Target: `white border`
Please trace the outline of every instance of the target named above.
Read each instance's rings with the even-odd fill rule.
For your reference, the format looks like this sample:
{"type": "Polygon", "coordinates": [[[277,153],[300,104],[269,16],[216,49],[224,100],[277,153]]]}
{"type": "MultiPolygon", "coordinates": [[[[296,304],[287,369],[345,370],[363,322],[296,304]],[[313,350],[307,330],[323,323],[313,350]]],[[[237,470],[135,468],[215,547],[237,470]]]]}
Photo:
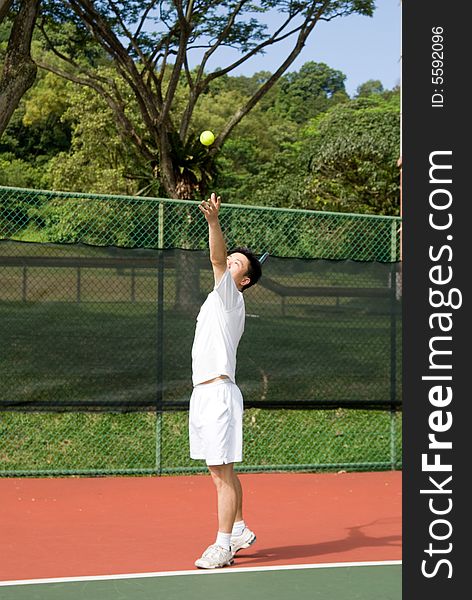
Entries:
{"type": "Polygon", "coordinates": [[[192,575],[219,574],[225,574],[251,572],[258,572],[284,570],[329,568],[348,567],[377,566],[399,565],[403,564],[401,560],[393,560],[389,561],[352,562],[307,564],[285,565],[275,566],[246,567],[223,569],[201,570],[196,569],[190,570],[158,572],[105,575],[54,578],[48,578],[24,580],[0,581],[0,587],[26,585],[79,582],[101,581],[108,580],[131,579],[192,575]]]}

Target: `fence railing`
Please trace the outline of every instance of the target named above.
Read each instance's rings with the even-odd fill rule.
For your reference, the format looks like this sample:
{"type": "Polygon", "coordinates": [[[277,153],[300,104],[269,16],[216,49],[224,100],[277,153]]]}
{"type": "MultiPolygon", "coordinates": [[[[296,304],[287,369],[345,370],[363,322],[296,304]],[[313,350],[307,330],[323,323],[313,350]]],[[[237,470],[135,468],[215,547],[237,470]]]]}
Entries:
{"type": "MultiPolygon", "coordinates": [[[[207,226],[195,203],[157,199],[98,196],[0,188],[0,237],[11,240],[0,243],[0,370],[0,476],[31,475],[185,473],[205,470],[205,464],[189,460],[186,404],[190,394],[190,351],[197,308],[211,287],[211,275],[204,252],[180,252],[172,248],[207,249],[207,226]],[[194,283],[182,292],[182,281],[194,283]]],[[[245,457],[239,470],[364,470],[401,468],[401,290],[399,286],[399,219],[225,205],[221,213],[228,244],[252,246],[256,252],[269,251],[272,256],[339,260],[290,260],[270,257],[265,266],[262,282],[245,293],[248,321],[238,357],[239,383],[246,402],[244,429],[245,457]]]]}

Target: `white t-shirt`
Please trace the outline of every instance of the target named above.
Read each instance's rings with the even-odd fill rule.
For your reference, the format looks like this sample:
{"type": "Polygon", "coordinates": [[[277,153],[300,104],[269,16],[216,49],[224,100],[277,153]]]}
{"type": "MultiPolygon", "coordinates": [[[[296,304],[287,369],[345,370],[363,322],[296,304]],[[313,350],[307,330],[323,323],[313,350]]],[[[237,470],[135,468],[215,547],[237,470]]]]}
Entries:
{"type": "Polygon", "coordinates": [[[238,290],[228,269],[203,304],[198,315],[192,351],[192,376],[193,386],[222,375],[228,376],[235,383],[236,357],[238,345],[244,330],[245,318],[245,306],[242,292],[238,290]]]}

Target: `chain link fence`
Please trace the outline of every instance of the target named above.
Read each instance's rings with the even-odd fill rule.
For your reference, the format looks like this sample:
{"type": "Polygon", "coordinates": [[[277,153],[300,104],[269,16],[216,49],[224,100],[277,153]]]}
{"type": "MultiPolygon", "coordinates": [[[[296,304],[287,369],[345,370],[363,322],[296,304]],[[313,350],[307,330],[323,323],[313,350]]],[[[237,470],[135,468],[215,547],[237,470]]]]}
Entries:
{"type": "MultiPolygon", "coordinates": [[[[207,224],[197,208],[198,202],[152,198],[98,195],[8,188],[0,186],[0,238],[41,242],[76,243],[134,248],[161,248],[208,249],[207,224]]],[[[221,224],[229,246],[245,245],[260,253],[267,252],[275,256],[304,258],[345,259],[364,261],[395,262],[399,257],[399,239],[400,219],[396,217],[336,213],[223,204],[221,224]]]]}
{"type": "MultiPolygon", "coordinates": [[[[195,203],[157,199],[98,196],[0,188],[0,291],[2,380],[0,398],[0,475],[134,474],[206,471],[204,463],[189,460],[187,410],[190,393],[190,352],[197,310],[212,284],[207,255],[207,226],[195,203]]],[[[248,322],[238,354],[238,381],[245,397],[244,458],[241,471],[346,469],[363,470],[401,468],[401,293],[399,273],[399,219],[223,205],[222,222],[229,245],[246,244],[258,252],[270,251],[261,283],[245,293],[248,322]]]]}

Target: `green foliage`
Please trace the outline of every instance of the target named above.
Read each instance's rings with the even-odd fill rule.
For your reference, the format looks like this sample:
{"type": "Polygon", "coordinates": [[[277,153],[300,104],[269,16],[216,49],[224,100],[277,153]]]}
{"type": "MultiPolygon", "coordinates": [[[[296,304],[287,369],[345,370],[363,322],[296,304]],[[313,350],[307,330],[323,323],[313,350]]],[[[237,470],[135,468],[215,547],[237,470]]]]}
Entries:
{"type": "MultiPolygon", "coordinates": [[[[225,75],[212,81],[195,106],[188,134],[183,141],[176,132],[170,132],[171,157],[177,171],[192,192],[187,197],[200,198],[206,189],[217,189],[226,201],[234,203],[383,214],[398,214],[399,94],[397,90],[384,90],[380,81],[370,80],[358,87],[356,100],[350,100],[344,90],[345,75],[322,63],[308,62],[297,72],[286,74],[236,127],[214,160],[197,139],[201,131],[209,128],[218,136],[237,107],[243,105],[270,76],[269,72],[259,72],[250,77],[225,75]]],[[[103,66],[92,49],[89,59],[96,62],[95,73],[117,89],[126,102],[126,115],[134,125],[136,133],[155,151],[155,161],[144,158],[118,127],[115,114],[105,100],[92,89],[69,82],[51,73],[42,73],[15,113],[0,143],[0,185],[115,194],[165,196],[159,169],[158,150],[141,118],[136,98],[110,65],[103,66]]],[[[184,113],[189,90],[186,78],[181,76],[171,110],[172,123],[179,123],[184,113]]],[[[67,45],[67,38],[58,29],[57,35],[67,45]]],[[[169,84],[166,75],[163,90],[169,84]]],[[[60,240],[63,232],[54,232],[60,240]]],[[[47,221],[52,227],[55,217],[47,221]]]]}
{"type": "Polygon", "coordinates": [[[34,211],[30,211],[30,217],[34,217],[46,232],[48,241],[66,243],[85,243],[95,245],[120,246],[125,247],[138,245],[149,246],[157,246],[157,231],[155,225],[154,207],[146,204],[137,204],[130,202],[122,202],[118,210],[114,201],[106,201],[102,199],[78,198],[68,198],[67,200],[59,199],[45,202],[34,211]]]}
{"type": "MultiPolygon", "coordinates": [[[[239,136],[228,143],[222,156],[224,164],[219,182],[232,201],[292,208],[398,215],[399,201],[399,174],[396,164],[399,153],[399,93],[385,92],[366,99],[357,99],[342,103],[319,115],[304,126],[298,126],[290,121],[279,119],[270,127],[261,122],[272,141],[272,153],[262,159],[258,137],[251,146],[248,139],[239,136]],[[243,171],[240,164],[249,164],[243,171]]],[[[272,116],[269,110],[264,116],[268,119],[272,116]]]]}
{"type": "Polygon", "coordinates": [[[8,16],[4,21],[0,22],[0,58],[3,60],[5,52],[7,47],[11,29],[12,24],[8,16]]]}
{"type": "Polygon", "coordinates": [[[14,187],[33,188],[41,181],[41,168],[22,159],[16,158],[14,153],[8,152],[0,154],[0,185],[5,185],[14,187]]]}
{"type": "MultiPolygon", "coordinates": [[[[220,97],[221,93],[228,92],[235,93],[234,99],[241,101],[250,97],[269,79],[272,74],[267,71],[255,72],[252,76],[237,75],[233,76],[225,75],[211,82],[206,94],[211,94],[216,97],[220,97]]],[[[265,111],[275,106],[276,99],[280,88],[280,81],[278,81],[259,102],[257,106],[260,110],[265,111]]],[[[201,103],[202,105],[206,96],[202,96],[201,103]]],[[[250,112],[246,118],[250,118],[250,112]]]]}
{"type": "MultiPolygon", "coordinates": [[[[93,88],[106,102],[113,112],[120,134],[144,159],[149,172],[149,182],[140,189],[146,193],[156,188],[154,180],[158,176],[166,194],[185,199],[206,191],[216,172],[216,158],[234,128],[262,99],[266,109],[279,101],[279,112],[293,121],[301,122],[327,108],[332,98],[344,92],[344,75],[325,66],[307,62],[299,74],[287,75],[281,86],[273,87],[283,71],[278,69],[265,87],[269,74],[261,73],[251,78],[238,78],[229,92],[239,93],[243,101],[233,105],[208,156],[199,152],[194,140],[198,133],[198,106],[210,89],[217,90],[217,80],[257,54],[276,48],[282,40],[291,37],[293,50],[280,58],[285,70],[300,52],[317,22],[357,13],[371,16],[374,6],[373,0],[332,0],[328,2],[269,0],[253,3],[236,0],[211,0],[183,5],[169,0],[161,0],[145,6],[137,0],[102,2],[44,0],[40,28],[43,42],[37,52],[46,59],[38,63],[68,80],[93,88]],[[188,55],[196,48],[203,50],[200,66],[189,71],[188,55]],[[239,59],[232,62],[220,56],[220,49],[230,47],[239,53],[239,59]],[[269,22],[263,16],[269,12],[278,13],[279,23],[269,22]],[[209,66],[210,57],[212,63],[222,65],[212,70],[209,66]],[[103,67],[114,73],[103,76],[103,67]],[[302,106],[307,102],[311,103],[308,111],[302,106]]],[[[84,178],[82,185],[95,185],[103,179],[84,178]]]]}
{"type": "Polygon", "coordinates": [[[380,80],[369,80],[358,86],[356,93],[356,97],[367,97],[376,94],[381,94],[385,91],[382,84],[380,80]]]}
{"type": "Polygon", "coordinates": [[[255,109],[238,128],[236,134],[225,144],[219,160],[220,172],[217,182],[219,189],[233,203],[281,206],[290,206],[289,202],[282,199],[275,201],[273,197],[267,194],[268,187],[275,178],[279,179],[286,175],[291,173],[294,166],[292,160],[294,153],[293,149],[298,137],[298,126],[290,120],[275,116],[274,110],[264,111],[255,109]]]}
{"type": "Polygon", "coordinates": [[[7,185],[15,187],[24,187],[39,188],[48,187],[50,181],[46,175],[49,161],[60,152],[66,151],[69,147],[71,134],[69,124],[62,118],[67,105],[67,82],[50,74],[41,74],[37,79],[36,83],[25,95],[18,108],[14,113],[6,130],[0,139],[0,185],[7,185]]]}
{"type": "Polygon", "coordinates": [[[388,101],[377,94],[366,98],[360,98],[335,107],[314,121],[306,133],[311,137],[308,149],[311,160],[310,166],[312,175],[309,184],[310,208],[354,212],[394,215],[399,215],[399,176],[397,164],[399,153],[400,118],[398,96],[392,96],[388,101]]]}
{"type": "Polygon", "coordinates": [[[71,146],[67,152],[60,152],[49,161],[47,172],[47,176],[51,188],[69,191],[79,191],[101,193],[136,194],[142,183],[143,171],[146,171],[146,183],[152,171],[128,144],[123,139],[117,130],[114,115],[103,99],[89,88],[68,84],[68,106],[61,119],[70,123],[72,132],[71,146]]]}
{"type": "MultiPolygon", "coordinates": [[[[23,108],[21,126],[29,134],[34,130],[38,131],[42,170],[38,185],[69,190],[167,195],[189,198],[204,193],[218,181],[225,187],[237,184],[236,196],[255,195],[246,178],[259,175],[278,153],[284,150],[284,131],[292,138],[297,126],[336,103],[347,101],[344,85],[345,76],[322,63],[307,62],[298,72],[285,75],[249,109],[249,102],[271,76],[269,72],[259,72],[251,77],[230,75],[236,64],[210,71],[206,59],[225,46],[239,50],[241,64],[251,56],[276,47],[279,40],[285,38],[290,30],[308,36],[318,17],[327,20],[356,13],[372,15],[373,0],[334,0],[327,2],[268,0],[254,4],[232,0],[211,0],[187,5],[184,19],[179,5],[169,0],[158,0],[151,11],[137,0],[124,0],[113,3],[66,2],[43,0],[41,18],[34,36],[33,53],[35,61],[51,73],[41,77],[23,108]],[[180,57],[194,47],[205,49],[201,67],[189,72],[180,57]],[[212,149],[202,149],[196,140],[201,130],[209,128],[221,136],[212,149]],[[279,13],[280,24],[267,24],[263,15],[269,11],[279,13]],[[233,168],[234,175],[225,174],[215,181],[220,166],[233,168]],[[56,140],[49,144],[48,135],[56,140]]],[[[13,130],[2,151],[12,153],[15,140],[21,140],[22,131],[13,130]]],[[[23,152],[31,157],[30,144],[20,143],[23,152]]],[[[0,33],[3,46],[9,35],[4,27],[0,33]]]]}
{"type": "MultiPolygon", "coordinates": [[[[40,72],[40,75],[35,86],[25,98],[22,123],[25,127],[46,129],[61,124],[64,130],[64,120],[60,121],[70,102],[69,97],[69,91],[73,88],[67,81],[49,72],[40,72]]],[[[59,133],[59,127],[54,133],[59,133]]]]}
{"type": "Polygon", "coordinates": [[[299,162],[298,145],[291,140],[296,139],[297,133],[293,124],[288,124],[286,128],[283,123],[277,129],[274,125],[273,130],[279,130],[273,140],[273,155],[268,160],[257,160],[262,153],[258,146],[258,140],[255,136],[251,139],[235,139],[229,142],[221,158],[225,163],[219,183],[231,202],[256,205],[263,205],[292,208],[300,205],[299,196],[303,191],[303,168],[299,162]],[[289,140],[291,133],[295,133],[293,137],[289,140]],[[240,165],[245,165],[244,170],[240,165]]]}
{"type": "MultiPolygon", "coordinates": [[[[347,101],[343,74],[321,63],[307,62],[299,72],[286,75],[258,97],[254,108],[251,101],[272,75],[263,71],[251,77],[229,75],[234,69],[256,54],[277,48],[280,41],[291,36],[296,45],[290,59],[294,59],[319,19],[327,21],[352,14],[373,15],[374,0],[331,0],[327,2],[269,0],[253,3],[236,0],[212,0],[190,3],[183,8],[172,0],[160,0],[147,6],[138,0],[101,2],[41,0],[41,17],[37,24],[32,47],[34,60],[50,73],[40,79],[24,108],[21,123],[26,132],[38,133],[40,152],[34,157],[42,167],[40,181],[34,176],[36,185],[72,190],[167,195],[190,198],[207,192],[210,185],[214,185],[219,165],[235,167],[234,181],[240,184],[246,175],[259,175],[261,165],[270,162],[282,146],[278,139],[270,140],[266,132],[293,131],[292,125],[302,123],[336,103],[347,101]],[[221,132],[213,148],[205,152],[196,141],[202,128],[210,127],[221,132]],[[201,66],[190,72],[183,57],[196,48],[203,49],[201,66]],[[219,51],[226,46],[238,51],[241,57],[232,64],[218,58],[219,51]],[[263,16],[270,12],[279,16],[279,23],[269,22],[263,16]],[[247,136],[241,119],[250,121],[252,132],[247,136]],[[222,66],[210,71],[208,58],[222,66]],[[76,85],[85,86],[83,95],[75,89],[76,85]],[[258,149],[249,159],[250,147],[258,149]],[[257,113],[257,121],[248,117],[257,113]]],[[[14,143],[24,132],[13,130],[2,151],[15,153],[14,143]]],[[[0,32],[0,52],[9,38],[6,23],[0,32]]],[[[12,166],[6,176],[8,180],[18,180],[12,166]]],[[[31,153],[29,142],[20,146],[30,159],[31,153]]],[[[251,195],[251,186],[246,185],[244,196],[251,195]]]]}
{"type": "MultiPolygon", "coordinates": [[[[234,203],[380,214],[398,214],[398,198],[399,94],[392,90],[337,104],[302,126],[276,110],[275,105],[280,90],[276,88],[270,101],[258,104],[238,126],[223,147],[215,164],[208,161],[208,149],[199,144],[198,135],[203,129],[210,129],[217,135],[236,105],[247,99],[244,87],[253,85],[268,75],[263,73],[250,78],[227,76],[225,85],[213,85],[202,98],[195,111],[192,131],[186,144],[174,139],[174,162],[198,183],[204,179],[210,188],[219,190],[225,201],[234,203]]],[[[0,157],[0,183],[6,185],[99,193],[141,194],[163,197],[165,193],[161,186],[158,170],[153,169],[119,134],[112,110],[93,90],[68,83],[48,74],[33,88],[14,117],[2,141],[0,157]],[[70,149],[60,138],[71,132],[70,149]]],[[[175,102],[173,120],[180,119],[184,105],[175,102]]],[[[185,94],[185,82],[181,82],[176,96],[181,99],[185,94]]],[[[130,112],[139,110],[130,104],[130,112]]]]}
{"type": "Polygon", "coordinates": [[[89,28],[76,14],[70,7],[70,3],[59,0],[42,0],[41,7],[41,35],[38,30],[35,36],[34,53],[44,56],[53,46],[58,53],[58,55],[47,57],[56,65],[62,64],[58,57],[59,53],[66,61],[73,61],[83,67],[87,66],[96,67],[107,62],[106,56],[103,50],[91,34],[89,28]]]}
{"type": "Polygon", "coordinates": [[[346,77],[342,72],[332,69],[328,65],[311,61],[304,64],[298,72],[289,73],[281,78],[278,94],[275,105],[278,113],[285,116],[298,123],[303,123],[325,111],[332,105],[348,98],[344,84],[346,77]]]}

